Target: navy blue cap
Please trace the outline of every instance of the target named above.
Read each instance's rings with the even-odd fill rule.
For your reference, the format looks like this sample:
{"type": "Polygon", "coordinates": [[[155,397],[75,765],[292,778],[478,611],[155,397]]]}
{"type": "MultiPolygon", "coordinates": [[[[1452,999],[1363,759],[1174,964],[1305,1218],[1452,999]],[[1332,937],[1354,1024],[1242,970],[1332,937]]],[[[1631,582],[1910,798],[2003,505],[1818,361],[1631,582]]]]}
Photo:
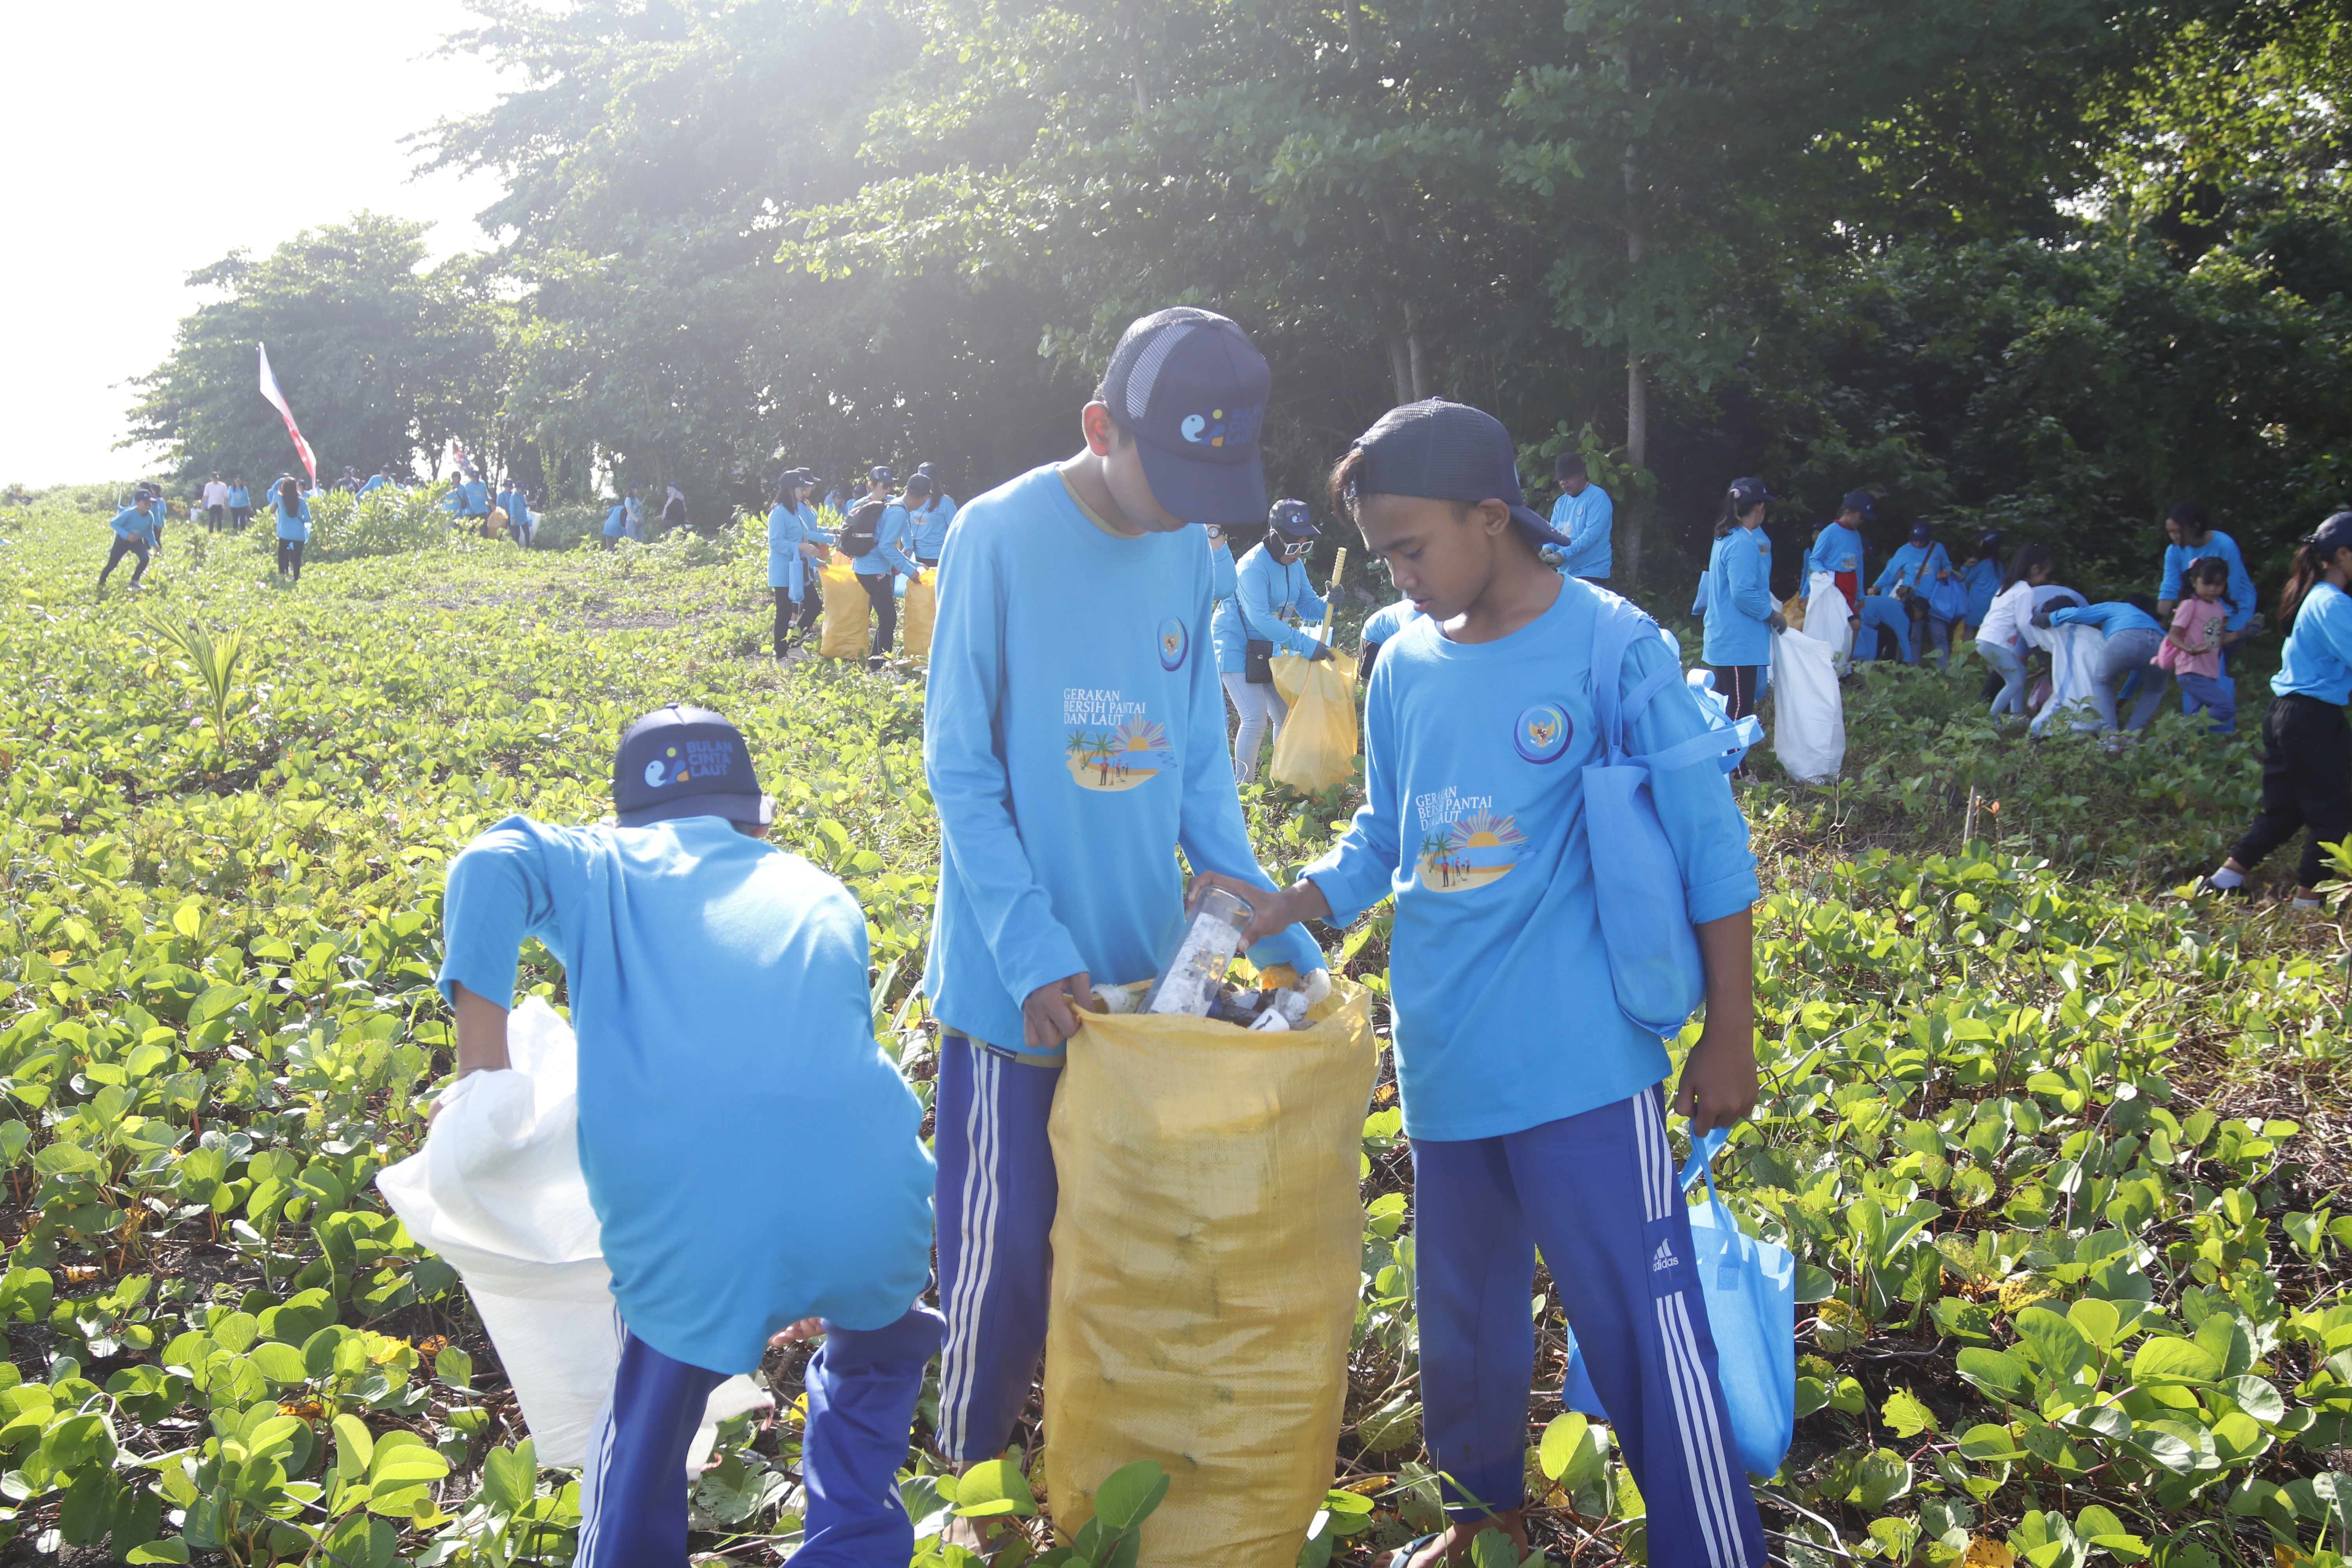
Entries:
{"type": "Polygon", "coordinates": [[[1176,307],[1139,318],[1123,334],[1103,379],[1103,397],[1116,422],[1135,437],[1154,498],[1164,510],[1187,521],[1231,526],[1254,523],[1267,507],[1258,438],[1270,394],[1271,371],[1241,327],[1224,316],[1191,307],[1176,307]]]}
{"type": "Polygon", "coordinates": [[[1925,521],[1914,522],[1910,530],[1910,536],[1916,542],[1926,542],[1931,535],[1931,524],[1925,521]]]}
{"type": "Polygon", "coordinates": [[[896,477],[888,466],[876,466],[869,471],[869,482],[894,483],[896,477]]]}
{"type": "Polygon", "coordinates": [[[2306,542],[2320,549],[2331,558],[2336,549],[2352,547],[2352,510],[2331,514],[2308,536],[2306,542]]]}
{"type": "Polygon", "coordinates": [[[1310,509],[1306,501],[1286,498],[1274,502],[1269,510],[1268,521],[1270,528],[1278,532],[1295,539],[1310,539],[1319,535],[1319,529],[1312,521],[1310,509]]]}
{"type": "Polygon", "coordinates": [[[773,803],[761,790],[741,732],[717,712],[674,703],[642,717],[624,734],[615,755],[614,783],[616,816],[620,826],[632,827],[688,816],[715,816],[740,823],[765,824],[772,820],[773,803]]]}
{"type": "Polygon", "coordinates": [[[904,494],[910,498],[919,495],[928,496],[934,492],[934,483],[929,474],[919,470],[905,482],[904,494]]]}
{"type": "Polygon", "coordinates": [[[1507,428],[1490,415],[1468,405],[1433,398],[1391,409],[1352,444],[1364,452],[1364,463],[1350,493],[1399,495],[1468,502],[1498,500],[1508,505],[1513,521],[1535,544],[1567,546],[1572,542],[1526,504],[1516,468],[1516,453],[1507,428]]]}
{"type": "Polygon", "coordinates": [[[916,472],[919,475],[929,477],[933,475],[933,465],[927,461],[919,464],[916,472]]]}
{"type": "Polygon", "coordinates": [[[1775,500],[1762,480],[1752,477],[1742,477],[1733,480],[1728,489],[1728,494],[1736,512],[1745,512],[1758,504],[1775,500]]]}
{"type": "Polygon", "coordinates": [[[1843,498],[1842,510],[1858,511],[1866,520],[1875,520],[1874,499],[1869,492],[1862,490],[1849,492],[1843,498]]]}

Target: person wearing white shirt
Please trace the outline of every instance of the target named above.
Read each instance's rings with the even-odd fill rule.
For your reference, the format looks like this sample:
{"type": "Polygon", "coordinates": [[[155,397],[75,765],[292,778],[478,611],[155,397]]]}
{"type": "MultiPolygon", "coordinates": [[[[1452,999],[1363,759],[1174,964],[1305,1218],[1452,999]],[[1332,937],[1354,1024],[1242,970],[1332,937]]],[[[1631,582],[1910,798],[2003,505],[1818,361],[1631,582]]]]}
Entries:
{"type": "Polygon", "coordinates": [[[1990,706],[1993,714],[2025,714],[2025,628],[2036,605],[2036,591],[2047,585],[2055,567],[2055,554],[2046,545],[2026,544],[2015,552],[2003,577],[2003,584],[1976,637],[1978,650],[2002,677],[2003,685],[1990,706]]]}
{"type": "Polygon", "coordinates": [[[201,500],[206,514],[207,531],[217,532],[226,521],[229,498],[229,489],[219,473],[214,473],[202,489],[201,500]]]}

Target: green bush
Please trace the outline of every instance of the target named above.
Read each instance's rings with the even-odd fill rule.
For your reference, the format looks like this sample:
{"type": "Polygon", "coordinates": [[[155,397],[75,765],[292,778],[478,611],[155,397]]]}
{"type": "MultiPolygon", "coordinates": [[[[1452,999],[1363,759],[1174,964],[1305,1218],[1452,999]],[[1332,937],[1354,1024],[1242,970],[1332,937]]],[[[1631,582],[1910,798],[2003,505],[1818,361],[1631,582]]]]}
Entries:
{"type": "MultiPolygon", "coordinates": [[[[401,553],[439,547],[449,535],[452,521],[441,503],[449,487],[444,483],[416,488],[384,488],[364,495],[335,489],[310,499],[312,532],[310,554],[317,559],[344,559],[401,553]]],[[[266,523],[270,516],[266,510],[259,515],[266,523]]]]}

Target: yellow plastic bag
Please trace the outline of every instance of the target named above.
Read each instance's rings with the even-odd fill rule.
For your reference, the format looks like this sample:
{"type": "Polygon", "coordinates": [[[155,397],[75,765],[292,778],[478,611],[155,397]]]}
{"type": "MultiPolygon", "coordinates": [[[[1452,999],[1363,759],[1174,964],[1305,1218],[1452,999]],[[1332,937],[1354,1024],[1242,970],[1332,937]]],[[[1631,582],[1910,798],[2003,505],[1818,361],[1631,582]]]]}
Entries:
{"type": "Polygon", "coordinates": [[[1269,668],[1273,681],[1278,694],[1286,706],[1297,704],[1311,662],[1301,655],[1284,653],[1272,656],[1269,661],[1269,668]]]}
{"type": "Polygon", "coordinates": [[[1071,1045],[1048,1124],[1059,1182],[1045,1384],[1045,1469],[1057,1529],[1073,1535],[1092,1514],[1092,1491],[1111,1471],[1139,1459],[1156,1459],[1172,1478],[1166,1500],[1142,1527],[1140,1568],[1290,1568],[1332,1480],[1360,1276],[1362,1223],[1358,1178],[1362,1120],[1378,1069],[1366,992],[1341,980],[1300,1032],[1257,1032],[1190,1017],[1088,1015],[1071,1045]]]}
{"type": "Polygon", "coordinates": [[[909,580],[905,593],[902,612],[904,655],[910,659],[926,660],[929,653],[936,612],[935,571],[919,582],[909,580]]]}
{"type": "Polygon", "coordinates": [[[823,625],[818,649],[820,658],[863,659],[870,647],[869,617],[871,605],[846,556],[838,552],[818,574],[824,599],[823,625]]]}
{"type": "MultiPolygon", "coordinates": [[[[1287,661],[1299,667],[1297,695],[1288,697],[1289,711],[1278,729],[1269,774],[1275,780],[1310,794],[1330,788],[1350,777],[1359,742],[1353,672],[1340,668],[1337,658],[1310,662],[1297,656],[1286,656],[1287,661]]],[[[1277,688],[1281,686],[1284,659],[1274,660],[1277,688]]]]}

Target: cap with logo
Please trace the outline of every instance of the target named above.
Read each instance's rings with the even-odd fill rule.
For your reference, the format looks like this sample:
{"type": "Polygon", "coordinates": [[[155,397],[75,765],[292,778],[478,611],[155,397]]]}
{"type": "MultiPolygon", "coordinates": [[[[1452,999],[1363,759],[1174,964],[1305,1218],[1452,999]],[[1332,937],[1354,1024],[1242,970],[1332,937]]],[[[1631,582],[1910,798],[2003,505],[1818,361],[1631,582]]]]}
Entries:
{"type": "Polygon", "coordinates": [[[889,483],[895,481],[895,475],[887,466],[876,466],[869,472],[869,481],[876,483],[889,483]]]}
{"type": "Polygon", "coordinates": [[[730,722],[712,710],[673,703],[639,718],[622,737],[614,760],[614,792],[618,825],[632,827],[683,817],[715,815],[739,823],[765,824],[772,820],[773,802],[761,791],[743,735],[730,722]]]}
{"type": "Polygon", "coordinates": [[[1863,490],[1849,491],[1843,499],[1842,510],[1856,511],[1866,520],[1875,521],[1874,499],[1870,492],[1863,490]]]}
{"type": "Polygon", "coordinates": [[[1226,317],[1203,310],[1178,306],[1137,320],[1124,332],[1103,380],[1103,397],[1117,423],[1135,437],[1154,498],[1168,513],[1192,523],[1253,524],[1267,507],[1258,440],[1271,386],[1271,370],[1240,327],[1226,317]]]}
{"type": "Polygon", "coordinates": [[[1736,512],[1744,512],[1759,504],[1769,502],[1777,499],[1770,495],[1763,481],[1752,477],[1741,477],[1732,481],[1727,493],[1736,512]]]}
{"type": "Polygon", "coordinates": [[[1910,537],[1916,542],[1926,543],[1931,536],[1931,525],[1927,521],[1922,521],[1914,522],[1910,529],[1910,537]]]}
{"type": "Polygon", "coordinates": [[[1319,529],[1312,521],[1310,509],[1304,500],[1286,498],[1274,502],[1269,510],[1268,521],[1270,528],[1277,533],[1299,540],[1310,539],[1319,535],[1319,529]]]}
{"type": "Polygon", "coordinates": [[[1507,504],[1513,521],[1535,544],[1566,546],[1572,542],[1525,504],[1509,434],[1498,419],[1473,406],[1433,398],[1392,409],[1358,437],[1353,446],[1364,452],[1364,461],[1351,493],[1396,495],[1470,502],[1496,500],[1507,504]]]}

